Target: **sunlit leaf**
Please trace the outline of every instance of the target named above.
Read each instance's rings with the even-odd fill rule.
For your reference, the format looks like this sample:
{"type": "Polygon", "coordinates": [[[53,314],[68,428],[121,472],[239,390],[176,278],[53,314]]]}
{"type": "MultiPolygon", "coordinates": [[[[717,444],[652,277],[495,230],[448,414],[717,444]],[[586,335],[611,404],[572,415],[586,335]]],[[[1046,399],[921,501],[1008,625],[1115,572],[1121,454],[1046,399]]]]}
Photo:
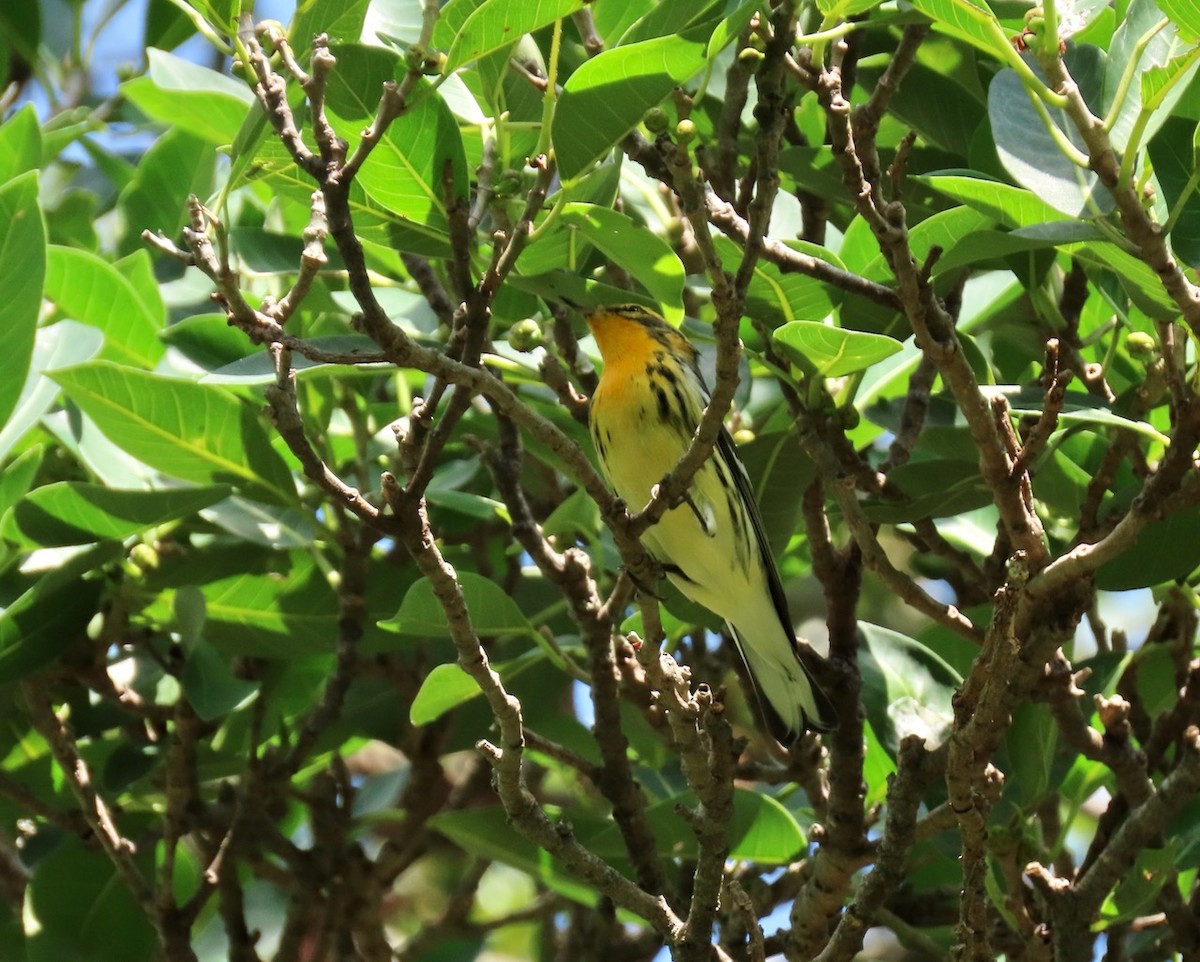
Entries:
{"type": "Polygon", "coordinates": [[[804,369],[826,377],[839,377],[862,370],[900,351],[903,345],[894,339],[886,336],[836,328],[811,321],[793,321],[777,329],[773,335],[774,341],[786,349],[793,361],[804,369]]]}

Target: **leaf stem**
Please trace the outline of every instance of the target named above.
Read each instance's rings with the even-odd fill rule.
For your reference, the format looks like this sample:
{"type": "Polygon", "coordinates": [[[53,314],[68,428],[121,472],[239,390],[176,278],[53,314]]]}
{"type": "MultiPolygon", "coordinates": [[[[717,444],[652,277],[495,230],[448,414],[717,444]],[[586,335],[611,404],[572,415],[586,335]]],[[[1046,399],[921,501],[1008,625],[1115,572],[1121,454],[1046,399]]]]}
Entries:
{"type": "Polygon", "coordinates": [[[549,60],[547,66],[547,82],[543,100],[542,123],[538,143],[533,155],[549,154],[551,147],[551,127],[557,99],[556,83],[562,36],[562,19],[554,21],[549,60]]]}
{"type": "Polygon", "coordinates": [[[1133,79],[1145,50],[1151,40],[1168,24],[1169,20],[1163,19],[1141,36],[1135,44],[1130,58],[1125,66],[1107,114],[1104,119],[1103,128],[1106,133],[1111,131],[1122,109],[1133,79]]]}
{"type": "Polygon", "coordinates": [[[1191,195],[1200,185],[1200,167],[1196,167],[1192,172],[1182,191],[1170,211],[1166,223],[1163,228],[1163,234],[1170,234],[1183,214],[1184,208],[1191,195]]]}

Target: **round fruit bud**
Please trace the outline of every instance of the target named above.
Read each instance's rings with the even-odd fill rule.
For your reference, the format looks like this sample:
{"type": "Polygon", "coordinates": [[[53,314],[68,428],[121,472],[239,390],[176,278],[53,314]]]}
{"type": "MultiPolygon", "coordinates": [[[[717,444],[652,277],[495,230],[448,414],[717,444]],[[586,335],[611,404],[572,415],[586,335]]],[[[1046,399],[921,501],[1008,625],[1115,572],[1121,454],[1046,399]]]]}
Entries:
{"type": "Polygon", "coordinates": [[[757,71],[765,58],[765,54],[761,50],[748,46],[739,51],[738,60],[741,65],[750,72],[753,73],[757,71]]]}
{"type": "Polygon", "coordinates": [[[433,51],[424,56],[421,66],[421,72],[427,76],[438,76],[442,74],[447,61],[447,55],[441,51],[433,51]]]}
{"type": "Polygon", "coordinates": [[[134,545],[130,550],[130,559],[141,571],[150,571],[156,569],[159,565],[159,555],[156,549],[150,545],[143,542],[134,545]]]}
{"type": "Polygon", "coordinates": [[[745,427],[741,427],[732,434],[732,438],[735,443],[740,446],[752,442],[756,436],[753,430],[745,427]]]}
{"type": "Polygon", "coordinates": [[[657,135],[663,133],[667,130],[669,119],[666,113],[659,107],[655,106],[646,111],[643,121],[647,129],[652,133],[657,135]]]}
{"type": "Polygon", "coordinates": [[[541,326],[534,318],[526,318],[513,324],[508,333],[508,343],[516,350],[523,353],[528,353],[541,345],[543,340],[541,326]]]}
{"type": "Polygon", "coordinates": [[[838,408],[837,413],[838,420],[844,430],[852,430],[858,426],[860,422],[860,415],[858,409],[851,405],[847,405],[842,407],[838,408]]]}
{"type": "Polygon", "coordinates": [[[697,131],[695,123],[689,119],[679,120],[676,126],[676,139],[681,144],[686,144],[690,142],[695,138],[697,131]]]}
{"type": "Polygon", "coordinates": [[[506,169],[499,175],[494,184],[493,189],[494,195],[498,197],[509,197],[514,195],[521,189],[522,177],[519,171],[512,169],[506,169]]]}
{"type": "Polygon", "coordinates": [[[1141,331],[1135,331],[1128,334],[1126,338],[1126,345],[1131,356],[1150,357],[1154,355],[1157,350],[1157,344],[1152,335],[1141,331]]]}

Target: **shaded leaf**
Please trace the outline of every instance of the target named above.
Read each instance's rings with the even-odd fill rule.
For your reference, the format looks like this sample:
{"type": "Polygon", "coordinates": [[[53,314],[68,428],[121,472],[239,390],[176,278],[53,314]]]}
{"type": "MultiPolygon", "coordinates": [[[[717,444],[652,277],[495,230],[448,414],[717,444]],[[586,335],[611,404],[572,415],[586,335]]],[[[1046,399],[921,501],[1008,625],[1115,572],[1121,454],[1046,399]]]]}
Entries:
{"type": "Polygon", "coordinates": [[[191,647],[180,678],[182,689],[189,703],[203,721],[213,721],[236,709],[255,695],[260,687],[260,683],[237,678],[230,669],[225,659],[206,641],[199,639],[191,647]]]}
{"type": "Polygon", "coordinates": [[[1188,577],[1200,564],[1200,509],[1193,507],[1177,513],[1164,520],[1153,522],[1144,528],[1131,548],[1102,566],[1096,572],[1095,585],[1102,590],[1121,591],[1153,586],[1188,577]]]}
{"type": "Polygon", "coordinates": [[[951,697],[963,679],[945,661],[915,639],[878,625],[860,622],[859,630],[864,646],[862,653],[863,697],[868,719],[880,738],[894,756],[901,738],[911,733],[925,737],[930,748],[940,742],[953,720],[951,697]]]}
{"type": "Polygon", "coordinates": [[[51,663],[61,654],[81,640],[87,625],[97,610],[102,588],[102,579],[90,577],[121,555],[122,547],[116,542],[107,542],[66,558],[56,569],[41,576],[0,614],[0,683],[16,681],[51,663]]]}
{"type": "Polygon", "coordinates": [[[0,532],[6,539],[25,545],[60,546],[109,539],[121,540],[169,521],[188,516],[227,497],[230,490],[227,486],[154,491],[116,490],[101,485],[79,482],[59,482],[40,487],[18,504],[0,527],[0,532]]]}
{"type": "MultiPolygon", "coordinates": [[[[730,846],[729,858],[747,860],[763,865],[781,865],[790,862],[806,844],[803,831],[788,811],[774,797],[735,787],[733,795],[733,814],[728,831],[730,846]]],[[[692,826],[679,813],[679,807],[691,809],[698,804],[694,794],[686,792],[659,801],[648,809],[647,815],[659,852],[668,857],[689,859],[698,856],[698,841],[692,826]]],[[[600,834],[583,840],[588,847],[605,858],[620,858],[626,855],[624,843],[615,825],[609,825],[600,834]]]]}

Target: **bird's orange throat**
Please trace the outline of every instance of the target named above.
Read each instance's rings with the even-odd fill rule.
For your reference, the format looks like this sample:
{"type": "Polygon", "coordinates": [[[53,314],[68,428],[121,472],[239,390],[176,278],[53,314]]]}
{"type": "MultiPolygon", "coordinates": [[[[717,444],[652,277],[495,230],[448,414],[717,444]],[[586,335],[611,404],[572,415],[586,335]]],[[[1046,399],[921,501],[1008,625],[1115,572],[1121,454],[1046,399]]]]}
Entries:
{"type": "Polygon", "coordinates": [[[662,346],[642,323],[622,316],[611,314],[598,314],[589,319],[589,324],[605,364],[604,377],[612,375],[619,377],[631,369],[644,368],[646,364],[662,346]]]}

